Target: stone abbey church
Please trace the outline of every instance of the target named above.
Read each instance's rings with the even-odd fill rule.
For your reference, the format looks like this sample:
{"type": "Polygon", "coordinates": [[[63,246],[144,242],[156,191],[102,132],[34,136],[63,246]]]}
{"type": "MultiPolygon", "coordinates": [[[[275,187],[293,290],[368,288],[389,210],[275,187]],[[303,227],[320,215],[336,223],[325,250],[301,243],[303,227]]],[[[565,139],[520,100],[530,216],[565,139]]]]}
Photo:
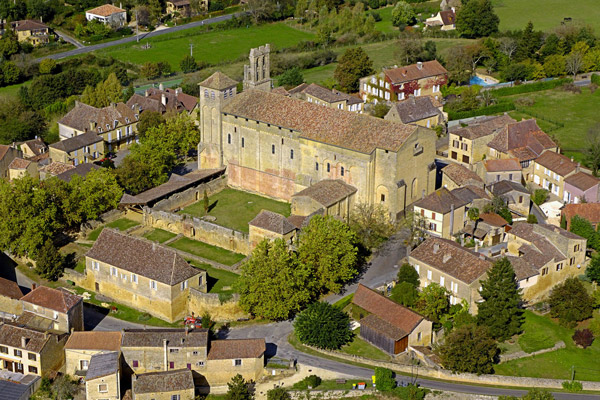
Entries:
{"type": "MultiPolygon", "coordinates": [[[[270,49],[269,44],[250,50],[250,63],[244,67],[243,93],[237,93],[238,82],[217,71],[199,85],[201,141],[199,145],[199,168],[227,167],[228,182],[230,186],[289,202],[294,194],[323,180],[340,180],[356,188],[351,203],[383,204],[395,218],[411,204],[434,190],[436,172],[434,163],[436,135],[434,131],[425,128],[388,121],[370,116],[315,104],[272,91],[273,85],[270,75],[270,49]]],[[[320,185],[324,193],[317,194],[326,199],[336,196],[327,192],[329,185],[320,185]]]]}

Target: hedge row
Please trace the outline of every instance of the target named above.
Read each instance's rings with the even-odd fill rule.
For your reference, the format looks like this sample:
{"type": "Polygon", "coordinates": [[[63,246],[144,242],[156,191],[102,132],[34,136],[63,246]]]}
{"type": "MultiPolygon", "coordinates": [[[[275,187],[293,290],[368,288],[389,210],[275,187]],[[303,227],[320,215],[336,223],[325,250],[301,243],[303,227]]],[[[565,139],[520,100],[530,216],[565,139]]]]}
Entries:
{"type": "Polygon", "coordinates": [[[600,85],[600,74],[592,74],[591,79],[591,83],[593,83],[599,85],[600,85]]]}
{"type": "Polygon", "coordinates": [[[546,81],[537,82],[529,84],[525,84],[509,87],[505,87],[491,90],[491,92],[494,96],[499,97],[520,94],[541,91],[546,90],[553,89],[566,83],[572,82],[572,79],[565,78],[563,79],[557,79],[546,81]]]}
{"type": "Polygon", "coordinates": [[[515,105],[513,101],[505,101],[500,103],[486,107],[484,107],[469,111],[453,112],[449,110],[448,115],[449,120],[456,120],[468,118],[485,115],[490,115],[505,112],[511,111],[516,109],[515,105]]]}

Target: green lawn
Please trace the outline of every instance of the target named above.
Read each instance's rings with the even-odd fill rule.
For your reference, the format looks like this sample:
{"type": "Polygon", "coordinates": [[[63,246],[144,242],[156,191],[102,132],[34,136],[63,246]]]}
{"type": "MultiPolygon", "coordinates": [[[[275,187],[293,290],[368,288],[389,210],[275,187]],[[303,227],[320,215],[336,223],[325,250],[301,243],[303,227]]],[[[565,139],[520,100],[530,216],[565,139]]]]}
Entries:
{"type": "Polygon", "coordinates": [[[560,26],[561,21],[566,17],[572,18],[574,22],[583,22],[592,26],[597,33],[600,29],[600,6],[597,0],[492,0],[495,6],[495,10],[500,19],[500,31],[523,29],[529,21],[532,21],[536,30],[548,31],[560,26]]]}
{"type": "Polygon", "coordinates": [[[143,235],[146,239],[160,243],[163,243],[170,239],[171,239],[177,235],[171,232],[166,231],[161,229],[152,229],[154,230],[150,231],[143,235]]]}
{"type": "Polygon", "coordinates": [[[214,246],[198,241],[183,237],[167,245],[179,250],[181,250],[197,256],[231,266],[244,259],[246,257],[242,254],[238,254],[222,248],[214,246]]]}
{"type": "Polygon", "coordinates": [[[31,82],[32,81],[27,81],[18,84],[6,86],[0,88],[0,97],[13,97],[17,95],[19,90],[22,86],[28,86],[31,82]]]}
{"type": "Polygon", "coordinates": [[[132,227],[139,225],[139,222],[134,221],[126,218],[121,218],[105,225],[99,227],[94,230],[88,235],[88,240],[96,241],[104,227],[108,227],[120,230],[120,231],[124,231],[132,227]]]}
{"type": "Polygon", "coordinates": [[[540,127],[557,139],[564,153],[568,156],[572,156],[579,161],[584,161],[584,151],[587,146],[586,141],[586,134],[590,127],[596,123],[600,122],[600,114],[598,110],[600,106],[600,91],[596,91],[593,95],[588,88],[583,88],[581,94],[566,92],[557,87],[557,89],[512,96],[508,98],[528,97],[535,100],[535,104],[527,107],[520,107],[526,114],[518,112],[511,113],[515,119],[538,117],[540,127]],[[564,123],[564,127],[557,126],[554,122],[564,123]]]}
{"type": "Polygon", "coordinates": [[[198,263],[191,260],[187,260],[194,266],[206,270],[208,277],[208,293],[234,293],[233,286],[240,276],[232,272],[212,267],[210,264],[198,263]]]}
{"type": "Polygon", "coordinates": [[[189,53],[190,44],[194,44],[194,56],[197,60],[215,64],[233,61],[241,57],[247,58],[249,49],[268,43],[277,48],[283,48],[292,46],[302,40],[310,40],[315,36],[311,33],[299,30],[282,23],[273,23],[246,28],[242,28],[204,33],[205,27],[201,27],[189,29],[184,32],[176,32],[149,39],[145,39],[139,44],[135,42],[112,47],[98,51],[99,54],[108,55],[124,61],[139,64],[149,61],[169,61],[174,70],[179,70],[179,63],[182,58],[189,53]],[[142,49],[141,44],[151,43],[151,49],[142,49]]]}
{"type": "Polygon", "coordinates": [[[354,330],[355,336],[354,340],[350,344],[343,346],[340,350],[345,353],[349,354],[377,360],[388,361],[390,360],[390,356],[386,353],[378,348],[370,344],[364,340],[359,337],[360,327],[354,330]]]}
{"type": "MultiPolygon", "coordinates": [[[[290,204],[274,200],[264,197],[237,190],[227,188],[209,197],[209,210],[208,214],[216,218],[215,223],[228,228],[248,233],[249,231],[248,223],[263,209],[279,213],[287,217],[291,214],[290,204]]],[[[182,209],[180,213],[191,214],[189,215],[200,217],[205,215],[203,200],[182,209]]]]}
{"type": "Polygon", "coordinates": [[[596,381],[600,380],[600,340],[596,340],[591,347],[584,349],[578,348],[571,339],[574,330],[565,328],[559,325],[545,316],[539,316],[527,311],[526,316],[525,332],[518,343],[525,349],[533,350],[548,347],[549,343],[561,340],[566,344],[566,348],[539,355],[506,362],[495,366],[496,373],[502,375],[525,376],[542,378],[565,379],[571,379],[571,366],[575,367],[575,380],[596,381]]]}
{"type": "Polygon", "coordinates": [[[375,29],[384,33],[388,33],[398,31],[398,28],[393,26],[391,20],[392,11],[394,7],[392,6],[387,7],[375,10],[381,17],[381,21],[375,22],[375,29]]]}

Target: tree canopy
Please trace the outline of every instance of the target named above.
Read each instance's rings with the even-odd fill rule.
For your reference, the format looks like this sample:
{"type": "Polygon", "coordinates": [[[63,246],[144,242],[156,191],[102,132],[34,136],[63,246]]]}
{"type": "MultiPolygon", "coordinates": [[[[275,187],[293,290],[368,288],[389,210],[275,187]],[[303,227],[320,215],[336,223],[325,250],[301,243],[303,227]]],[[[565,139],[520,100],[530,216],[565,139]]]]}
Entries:
{"type": "Polygon", "coordinates": [[[336,307],[326,302],[316,302],[309,305],[306,309],[299,313],[294,322],[294,329],[296,336],[302,343],[324,349],[333,350],[339,349],[353,339],[354,333],[349,329],[350,319],[348,314],[336,307]]]}
{"type": "Polygon", "coordinates": [[[495,13],[491,0],[469,0],[466,4],[461,7],[457,13],[456,20],[456,28],[462,37],[473,38],[486,37],[498,32],[499,22],[499,18],[495,13]]]}
{"type": "Polygon", "coordinates": [[[563,283],[556,285],[552,290],[549,297],[550,315],[554,318],[558,318],[561,324],[567,326],[573,326],[578,322],[591,317],[593,310],[593,300],[579,279],[575,277],[571,277],[566,279],[563,283]]]}
{"type": "Polygon", "coordinates": [[[346,50],[338,59],[338,64],[334,73],[334,77],[340,87],[341,90],[348,92],[357,92],[359,88],[359,79],[369,75],[374,72],[372,61],[362,47],[354,47],[346,50]]]}
{"type": "Polygon", "coordinates": [[[446,336],[444,344],[439,347],[439,355],[442,361],[444,367],[454,372],[467,372],[481,374],[488,374],[493,373],[493,365],[499,353],[499,350],[495,340],[490,336],[486,327],[473,324],[456,328],[446,336]]]}
{"type": "Polygon", "coordinates": [[[447,289],[436,283],[432,283],[423,288],[419,294],[419,297],[415,305],[416,310],[433,322],[439,323],[442,316],[448,312],[450,307],[449,300],[449,293],[447,289]]]}

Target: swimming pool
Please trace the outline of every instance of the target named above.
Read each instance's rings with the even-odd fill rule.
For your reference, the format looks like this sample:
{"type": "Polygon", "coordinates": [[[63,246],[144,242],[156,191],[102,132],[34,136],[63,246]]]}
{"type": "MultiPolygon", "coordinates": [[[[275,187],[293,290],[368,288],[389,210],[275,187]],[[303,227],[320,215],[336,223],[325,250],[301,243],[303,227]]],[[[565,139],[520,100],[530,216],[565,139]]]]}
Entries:
{"type": "Polygon", "coordinates": [[[469,85],[473,85],[488,86],[496,84],[492,82],[487,82],[487,81],[478,76],[472,76],[469,82],[471,84],[469,85]]]}

